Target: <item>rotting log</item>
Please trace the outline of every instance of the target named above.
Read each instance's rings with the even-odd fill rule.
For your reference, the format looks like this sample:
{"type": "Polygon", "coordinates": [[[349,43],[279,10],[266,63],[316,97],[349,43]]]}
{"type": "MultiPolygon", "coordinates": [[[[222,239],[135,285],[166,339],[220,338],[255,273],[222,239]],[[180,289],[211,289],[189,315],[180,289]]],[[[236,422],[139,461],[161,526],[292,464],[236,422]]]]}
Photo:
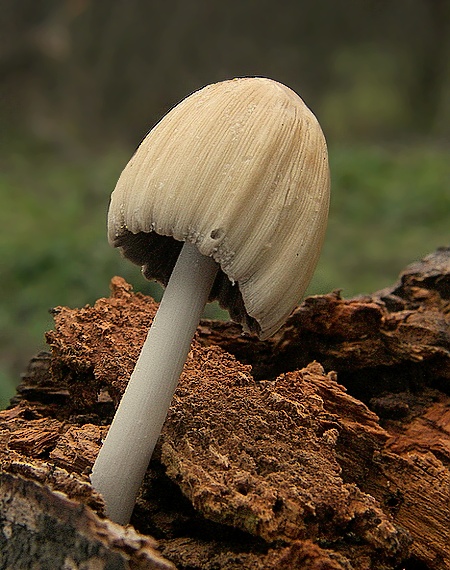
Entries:
{"type": "MultiPolygon", "coordinates": [[[[44,562],[58,539],[39,531],[39,518],[61,511],[66,532],[72,524],[73,545],[59,548],[59,558],[77,569],[88,563],[76,549],[87,544],[104,565],[116,559],[119,568],[217,568],[228,570],[236,568],[375,569],[450,569],[448,497],[450,493],[450,249],[443,248],[407,268],[394,286],[369,296],[346,300],[337,293],[307,298],[273,338],[263,342],[251,336],[243,336],[236,325],[202,320],[131,520],[138,533],[111,523],[104,516],[102,499],[90,487],[88,475],[158,305],[150,299],[134,292],[120,277],[112,280],[112,296],[82,309],[55,308],[55,329],[46,335],[52,351],[33,358],[9,409],[0,413],[0,453],[2,496],[0,518],[3,531],[0,560],[6,568],[14,553],[14,568],[30,568],[13,547],[20,533],[31,549],[40,546],[44,562]],[[18,521],[28,500],[31,514],[25,525],[18,521]]],[[[52,524],[61,529],[62,519],[55,518],[52,524]]]]}
{"type": "Polygon", "coordinates": [[[130,527],[125,529],[105,519],[101,519],[90,509],[81,503],[69,499],[61,493],[56,493],[40,483],[9,473],[1,473],[0,478],[0,523],[2,530],[0,534],[0,558],[1,568],[10,568],[15,570],[32,569],[94,568],[99,570],[113,568],[118,570],[132,568],[138,570],[174,570],[174,565],[162,558],[156,549],[156,542],[151,538],[140,535],[130,527]]]}

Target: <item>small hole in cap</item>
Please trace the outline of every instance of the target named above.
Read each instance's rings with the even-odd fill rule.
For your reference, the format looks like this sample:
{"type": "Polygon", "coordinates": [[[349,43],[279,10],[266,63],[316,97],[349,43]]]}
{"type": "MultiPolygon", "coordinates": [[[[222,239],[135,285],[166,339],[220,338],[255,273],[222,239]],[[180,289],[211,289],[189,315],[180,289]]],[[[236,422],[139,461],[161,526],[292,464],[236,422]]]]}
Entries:
{"type": "Polygon", "coordinates": [[[221,239],[224,235],[225,232],[223,228],[218,228],[211,231],[210,236],[211,239],[216,240],[221,239]]]}

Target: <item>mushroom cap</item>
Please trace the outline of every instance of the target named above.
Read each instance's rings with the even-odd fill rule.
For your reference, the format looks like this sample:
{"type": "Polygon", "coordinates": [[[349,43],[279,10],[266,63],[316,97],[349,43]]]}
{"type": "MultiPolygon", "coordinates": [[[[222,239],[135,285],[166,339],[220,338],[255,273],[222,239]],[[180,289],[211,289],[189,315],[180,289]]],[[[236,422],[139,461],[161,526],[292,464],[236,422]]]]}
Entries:
{"type": "Polygon", "coordinates": [[[112,194],[108,217],[108,237],[111,244],[121,249],[124,256],[142,267],[145,277],[167,283],[184,241],[194,243],[202,254],[212,257],[221,266],[209,298],[229,310],[232,319],[243,324],[245,330],[255,332],[264,339],[278,330],[302,297],[316,266],[325,234],[329,203],[330,184],[326,142],[318,121],[297,94],[282,84],[264,77],[240,78],[209,85],[189,96],[172,109],[147,135],[122,173],[112,194]]]}

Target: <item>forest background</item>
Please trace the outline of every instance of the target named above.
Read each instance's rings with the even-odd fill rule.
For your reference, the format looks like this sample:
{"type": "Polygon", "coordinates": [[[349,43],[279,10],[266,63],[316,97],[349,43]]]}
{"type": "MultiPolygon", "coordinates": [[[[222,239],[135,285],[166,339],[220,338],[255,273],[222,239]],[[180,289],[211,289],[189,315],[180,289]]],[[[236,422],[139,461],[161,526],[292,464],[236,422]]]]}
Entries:
{"type": "MultiPolygon", "coordinates": [[[[226,0],[95,0],[0,0],[0,270],[0,405],[5,405],[29,359],[45,346],[44,332],[52,327],[51,308],[60,305],[80,307],[108,294],[110,277],[122,274],[137,290],[159,297],[160,290],[143,279],[138,268],[125,261],[107,244],[105,222],[110,194],[120,173],[141,139],[163,114],[185,96],[207,84],[238,76],[259,75],[279,80],[297,91],[318,117],[328,140],[332,178],[332,199],[328,232],[320,263],[308,293],[317,294],[340,288],[345,297],[371,292],[393,283],[404,266],[440,246],[450,245],[450,0],[226,0]]],[[[226,317],[213,306],[207,314],[226,317]]]]}

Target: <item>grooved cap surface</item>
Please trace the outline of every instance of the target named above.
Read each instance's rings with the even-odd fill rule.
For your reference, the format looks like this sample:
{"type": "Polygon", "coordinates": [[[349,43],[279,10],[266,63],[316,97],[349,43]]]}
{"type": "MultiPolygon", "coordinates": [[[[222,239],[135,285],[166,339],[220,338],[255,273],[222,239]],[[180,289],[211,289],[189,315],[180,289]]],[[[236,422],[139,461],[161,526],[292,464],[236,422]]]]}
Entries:
{"type": "Polygon", "coordinates": [[[282,84],[266,78],[241,78],[210,85],[192,94],[171,110],[148,134],[122,173],[112,195],[108,219],[109,243],[121,248],[125,256],[142,266],[145,277],[167,282],[183,241],[195,243],[202,254],[215,258],[221,269],[211,294],[228,310],[233,318],[264,339],[274,333],[282,324],[301,298],[309,282],[317,262],[325,233],[329,201],[329,172],[326,143],[318,121],[297,94],[282,84]]]}

